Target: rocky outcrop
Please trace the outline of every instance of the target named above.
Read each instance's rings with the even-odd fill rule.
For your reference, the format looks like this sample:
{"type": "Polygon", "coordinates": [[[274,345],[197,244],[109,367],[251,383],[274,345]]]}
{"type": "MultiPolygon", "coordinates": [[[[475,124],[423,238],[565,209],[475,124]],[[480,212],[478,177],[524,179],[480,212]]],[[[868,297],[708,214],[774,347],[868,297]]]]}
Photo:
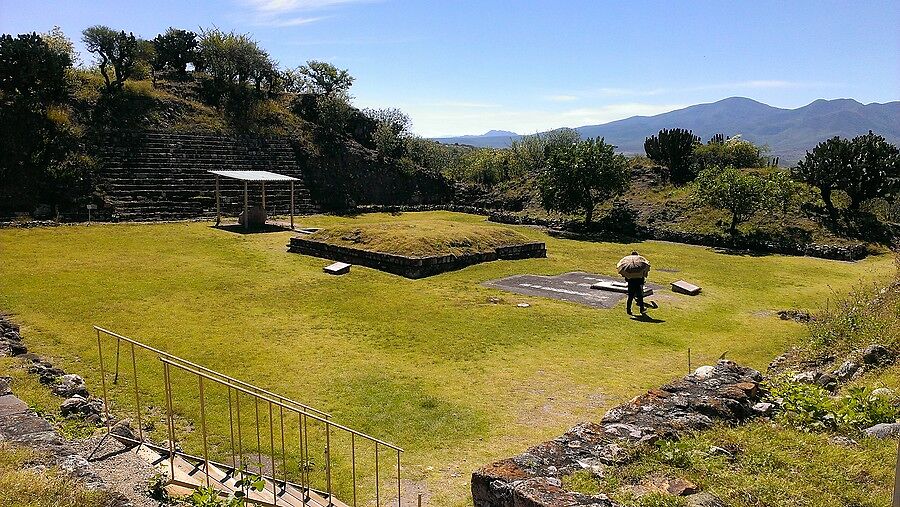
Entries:
{"type": "MultiPolygon", "coordinates": [[[[690,375],[635,398],[629,402],[609,410],[600,423],[581,423],[556,439],[536,446],[517,456],[496,462],[472,473],[472,495],[476,507],[505,507],[578,506],[613,507],[617,505],[604,495],[586,495],[563,488],[562,477],[585,469],[597,476],[603,476],[605,467],[613,467],[629,459],[628,448],[633,448],[634,444],[651,443],[659,439],[677,438],[683,432],[706,429],[718,421],[736,423],[755,417],[759,412],[753,408],[760,402],[762,376],[759,372],[722,359],[715,366],[701,367],[690,375]]],[[[695,492],[686,486],[681,492],[695,492]]]]}
{"type": "MultiPolygon", "coordinates": [[[[92,424],[101,424],[104,407],[102,400],[90,395],[83,378],[76,374],[68,374],[63,370],[55,366],[48,360],[37,355],[28,353],[21,336],[19,326],[11,322],[4,316],[0,315],[0,356],[18,356],[26,362],[26,370],[37,377],[41,384],[49,387],[52,393],[65,399],[60,406],[60,412],[64,417],[72,416],[79,417],[92,424]]],[[[9,390],[9,381],[3,382],[9,377],[1,377],[0,382],[0,396],[9,390]]]]}
{"type": "Polygon", "coordinates": [[[871,344],[863,348],[854,350],[842,357],[826,356],[813,359],[804,359],[799,357],[798,351],[794,350],[776,357],[769,365],[768,370],[769,374],[776,374],[788,372],[793,374],[791,378],[795,381],[818,385],[832,392],[836,392],[839,387],[853,380],[857,379],[868,372],[893,364],[897,357],[897,353],[880,344],[871,344]]]}
{"type": "Polygon", "coordinates": [[[19,326],[11,322],[4,316],[0,314],[0,356],[18,356],[27,353],[27,348],[24,344],[20,333],[19,326]]]}

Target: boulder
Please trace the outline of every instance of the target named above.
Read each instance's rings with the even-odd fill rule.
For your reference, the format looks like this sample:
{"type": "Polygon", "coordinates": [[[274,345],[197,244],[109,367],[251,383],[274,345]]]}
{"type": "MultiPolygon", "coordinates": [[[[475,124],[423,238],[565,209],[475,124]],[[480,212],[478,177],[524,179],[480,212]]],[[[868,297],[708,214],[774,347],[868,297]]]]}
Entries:
{"type": "Polygon", "coordinates": [[[871,365],[883,365],[893,362],[894,354],[889,350],[883,346],[878,344],[871,344],[862,352],[862,357],[864,364],[871,365]]]}
{"type": "Polygon", "coordinates": [[[100,399],[92,397],[86,397],[76,394],[65,400],[60,406],[60,411],[63,416],[68,416],[72,415],[84,417],[86,419],[91,418],[98,421],[100,415],[103,411],[103,403],[100,399]]]}
{"type": "Polygon", "coordinates": [[[796,374],[792,377],[792,381],[803,383],[812,384],[816,383],[816,380],[821,376],[820,372],[810,370],[812,371],[807,371],[796,374]]]}
{"type": "Polygon", "coordinates": [[[88,392],[83,378],[75,374],[66,374],[58,377],[57,382],[51,387],[51,391],[56,395],[67,398],[77,395],[87,398],[88,396],[88,392]]]}
{"type": "Polygon", "coordinates": [[[891,438],[900,435],[900,423],[880,423],[863,430],[867,436],[883,439],[891,438]]]}
{"type": "Polygon", "coordinates": [[[773,412],[775,406],[771,403],[764,402],[760,402],[755,404],[751,407],[753,411],[757,414],[761,416],[770,416],[773,412]]]}
{"type": "Polygon", "coordinates": [[[848,360],[841,364],[839,368],[832,373],[837,378],[839,382],[844,383],[850,380],[857,371],[859,370],[860,366],[856,363],[848,360]]]}

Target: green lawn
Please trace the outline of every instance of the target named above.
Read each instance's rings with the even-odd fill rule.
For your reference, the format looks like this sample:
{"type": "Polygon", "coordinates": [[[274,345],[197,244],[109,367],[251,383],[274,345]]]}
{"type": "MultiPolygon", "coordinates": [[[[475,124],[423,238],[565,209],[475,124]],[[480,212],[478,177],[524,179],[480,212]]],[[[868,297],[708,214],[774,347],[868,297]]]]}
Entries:
{"type": "MultiPolygon", "coordinates": [[[[892,259],[884,254],[854,264],[801,257],[725,255],[698,247],[652,241],[636,245],[582,242],[552,238],[536,229],[495,225],[547,243],[548,258],[491,262],[416,281],[356,266],[346,277],[323,274],[324,260],[285,252],[289,232],[245,235],[214,229],[204,222],[151,225],[102,225],[0,230],[0,308],[20,323],[31,351],[56,358],[65,369],[83,374],[94,392],[100,393],[96,339],[90,325],[97,324],[333,413],[336,420],[406,448],[403,476],[429,489],[429,505],[463,505],[468,502],[469,474],[477,467],[553,437],[579,421],[600,418],[605,409],[687,371],[686,350],[691,347],[695,365],[712,362],[721,354],[759,369],[806,332],[802,325],[779,320],[772,312],[788,308],[819,309],[833,292],[844,293],[854,284],[892,275],[892,259]],[[524,273],[551,275],[578,270],[614,275],[616,261],[635,247],[657,267],[649,281],[662,284],[681,278],[704,287],[701,297],[659,295],[658,324],[628,320],[621,305],[613,310],[598,310],[548,299],[519,296],[480,286],[486,280],[524,273]]],[[[465,225],[484,223],[483,217],[436,212],[364,215],[353,218],[319,216],[301,219],[304,228],[444,220],[465,225]]],[[[146,405],[160,385],[157,360],[139,356],[146,405]]],[[[211,429],[227,435],[228,422],[220,403],[208,409],[211,429]]],[[[118,407],[128,408],[133,387],[126,381],[116,388],[118,407]]],[[[176,401],[187,407],[189,394],[176,401]]],[[[198,414],[184,407],[188,420],[198,414]]]]}

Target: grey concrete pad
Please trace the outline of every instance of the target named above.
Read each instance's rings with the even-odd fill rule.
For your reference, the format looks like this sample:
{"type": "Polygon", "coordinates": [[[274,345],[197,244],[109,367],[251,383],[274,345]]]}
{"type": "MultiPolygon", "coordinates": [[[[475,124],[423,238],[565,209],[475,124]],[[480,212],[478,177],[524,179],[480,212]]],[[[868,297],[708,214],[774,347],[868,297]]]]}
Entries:
{"type": "MultiPolygon", "coordinates": [[[[581,272],[570,272],[555,276],[545,276],[524,274],[486,282],[482,285],[522,295],[546,297],[580,304],[595,308],[611,308],[625,298],[625,294],[592,289],[591,286],[599,282],[606,282],[621,281],[621,279],[581,272]]],[[[647,285],[651,288],[660,288],[657,286],[647,285]]]]}

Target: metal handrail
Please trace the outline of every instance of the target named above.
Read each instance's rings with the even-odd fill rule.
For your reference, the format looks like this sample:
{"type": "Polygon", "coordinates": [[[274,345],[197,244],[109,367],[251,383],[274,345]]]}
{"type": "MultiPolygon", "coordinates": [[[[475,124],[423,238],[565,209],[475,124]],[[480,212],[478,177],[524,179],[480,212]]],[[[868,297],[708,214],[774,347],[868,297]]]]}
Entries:
{"type": "Polygon", "coordinates": [[[155,348],[106,329],[96,325],[92,327],[99,333],[101,332],[149,351],[171,359],[175,361],[227,380],[229,383],[233,383],[259,392],[271,397],[296,406],[302,408],[304,412],[309,411],[319,414],[327,419],[331,419],[331,414],[307,405],[258,387],[208,368],[155,348]]]}
{"type": "Polygon", "coordinates": [[[278,505],[278,482],[282,483],[282,494],[286,491],[289,473],[285,442],[285,412],[296,414],[298,430],[300,489],[306,491],[307,499],[310,492],[320,491],[328,496],[328,507],[333,506],[332,485],[332,430],[337,429],[350,434],[349,452],[353,493],[353,507],[357,506],[357,454],[356,435],[374,444],[375,471],[374,478],[376,504],[380,504],[379,446],[396,452],[396,476],[397,506],[401,505],[401,460],[402,448],[332,421],[330,414],[181,358],[98,326],[93,326],[96,331],[107,433],[106,438],[112,435],[105,366],[101,333],[116,338],[115,377],[113,385],[118,384],[119,372],[120,345],[122,341],[130,345],[130,351],[138,427],[138,443],[150,444],[144,436],[141,409],[141,391],[138,385],[138,372],[135,355],[135,347],[155,353],[163,366],[168,442],[168,460],[173,482],[175,477],[175,456],[182,455],[203,461],[206,485],[210,487],[209,465],[222,465],[210,459],[207,438],[208,431],[206,416],[204,379],[226,387],[228,392],[228,419],[231,444],[232,465],[236,471],[239,467],[237,456],[241,456],[241,470],[244,465],[241,425],[241,394],[252,397],[256,431],[256,452],[259,463],[259,475],[272,481],[273,505],[278,505]],[[203,457],[191,456],[176,449],[174,392],[170,366],[196,377],[199,390],[200,418],[203,457]],[[325,491],[312,488],[310,476],[310,430],[306,423],[310,420],[324,424],[325,468],[325,491]],[[259,406],[260,402],[268,405],[268,443],[272,473],[271,477],[263,473],[259,406]],[[283,479],[276,479],[276,429],[281,429],[279,439],[283,479]],[[237,420],[237,448],[235,448],[235,428],[232,401],[233,388],[237,420]],[[279,417],[276,424],[275,413],[279,417]]]}
{"type": "MultiPolygon", "coordinates": [[[[309,418],[348,432],[397,451],[404,452],[402,448],[335,422],[328,419],[311,414],[304,414],[309,418]]],[[[207,379],[227,386],[227,383],[213,377],[204,373],[170,360],[165,357],[160,357],[160,361],[207,379]]],[[[273,399],[236,386],[231,387],[237,391],[253,396],[257,397],[262,400],[292,411],[296,413],[304,413],[273,399]]]]}

